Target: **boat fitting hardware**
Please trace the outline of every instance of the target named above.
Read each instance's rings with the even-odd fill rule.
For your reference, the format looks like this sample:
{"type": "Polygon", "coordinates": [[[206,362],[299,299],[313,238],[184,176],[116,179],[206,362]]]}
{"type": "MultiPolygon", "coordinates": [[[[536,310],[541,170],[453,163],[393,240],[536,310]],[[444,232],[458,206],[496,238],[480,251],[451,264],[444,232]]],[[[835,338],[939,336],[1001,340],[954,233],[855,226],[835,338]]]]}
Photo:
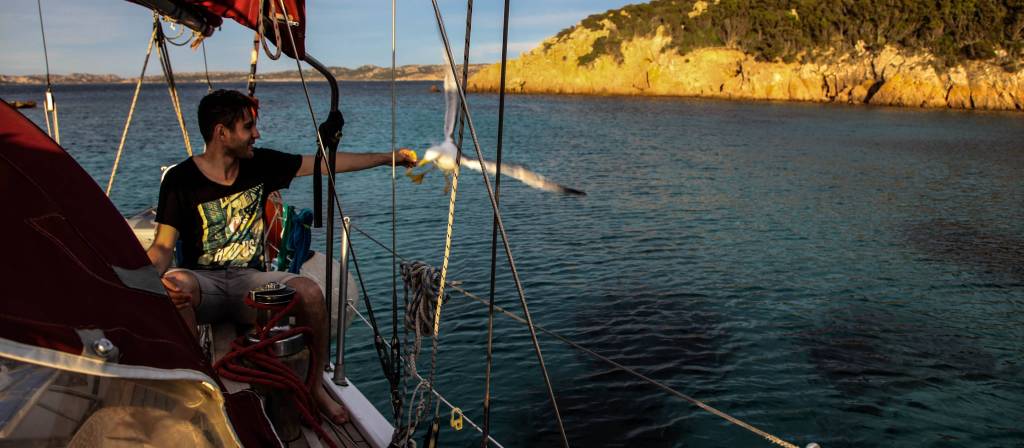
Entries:
{"type": "Polygon", "coordinates": [[[99,338],[92,343],[91,348],[94,353],[104,359],[111,359],[117,352],[117,348],[108,338],[99,338]]]}
{"type": "Polygon", "coordinates": [[[460,408],[456,407],[452,407],[450,422],[451,427],[457,431],[461,431],[463,428],[463,414],[460,408]]]}

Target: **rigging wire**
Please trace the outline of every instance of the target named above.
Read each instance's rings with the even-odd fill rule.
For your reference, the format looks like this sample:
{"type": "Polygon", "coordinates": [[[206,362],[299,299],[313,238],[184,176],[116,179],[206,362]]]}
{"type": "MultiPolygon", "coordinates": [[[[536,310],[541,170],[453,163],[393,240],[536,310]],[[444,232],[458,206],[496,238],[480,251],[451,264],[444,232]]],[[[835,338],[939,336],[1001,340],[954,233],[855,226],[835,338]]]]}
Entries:
{"type": "Polygon", "coordinates": [[[42,41],[44,50],[44,59],[46,71],[46,78],[47,88],[49,89],[51,83],[49,66],[48,61],[48,54],[45,36],[45,31],[43,23],[43,16],[41,6],[41,0],[37,0],[37,5],[40,22],[40,28],[42,37],[42,41]]]}
{"type": "MultiPolygon", "coordinates": [[[[521,280],[520,280],[504,226],[486,170],[481,170],[484,183],[492,208],[508,262],[524,314],[529,324],[531,339],[540,366],[547,390],[556,418],[564,447],[570,446],[568,440],[553,388],[543,357],[526,299],[521,280]]],[[[484,161],[478,138],[466,98],[464,87],[456,78],[457,87],[466,121],[469,127],[475,150],[479,163],[484,167],[484,161]]],[[[442,38],[451,68],[454,72],[454,64],[451,60],[451,49],[437,0],[431,0],[435,15],[436,22],[442,38]]]]}
{"type": "Polygon", "coordinates": [[[57,109],[57,105],[53,95],[48,57],[48,52],[45,35],[45,31],[41,6],[41,0],[37,0],[37,6],[41,33],[44,52],[44,58],[46,73],[46,86],[44,106],[44,118],[46,123],[48,135],[59,145],[60,141],[59,125],[57,109]],[[52,130],[51,127],[51,120],[52,122],[52,130]]]}
{"type": "MultiPolygon", "coordinates": [[[[635,376],[673,395],[683,399],[715,415],[752,432],[775,444],[788,448],[800,448],[795,445],[757,428],[741,420],[715,408],[697,399],[676,390],[661,382],[642,374],[635,370],[619,363],[578,344],[563,336],[552,331],[547,330],[540,326],[534,326],[539,330],[597,359],[635,376]]],[[[481,298],[458,286],[453,285],[452,288],[467,297],[483,304],[489,303],[481,298]]],[[[500,312],[521,323],[526,324],[526,320],[521,317],[510,312],[499,306],[491,304],[500,312]]]]}
{"type": "Polygon", "coordinates": [[[138,78],[127,117],[113,165],[112,169],[105,192],[109,198],[119,165],[132,119],[148,64],[154,44],[157,39],[157,18],[154,16],[154,27],[148,45],[146,54],[139,78],[138,78]]]}
{"type": "MultiPolygon", "coordinates": [[[[491,259],[490,267],[486,362],[485,377],[485,394],[483,404],[483,436],[481,440],[481,446],[486,448],[488,443],[490,416],[490,386],[493,357],[493,323],[495,300],[497,249],[497,215],[495,214],[492,224],[491,259]]],[[[496,154],[495,195],[496,207],[500,207],[500,189],[503,141],[503,125],[505,105],[505,88],[507,61],[509,13],[510,0],[504,0],[502,49],[497,132],[496,154]]]]}
{"type": "Polygon", "coordinates": [[[163,30],[162,25],[159,20],[159,16],[154,13],[156,24],[157,51],[161,64],[177,120],[181,129],[185,147],[188,156],[191,157],[193,153],[187,128],[185,124],[180,103],[180,99],[177,90],[168,50],[166,44],[166,39],[163,30]]]}
{"type": "MultiPolygon", "coordinates": [[[[392,249],[397,249],[397,199],[396,190],[397,180],[396,171],[397,111],[396,46],[396,22],[397,10],[396,0],[391,0],[391,7],[391,147],[391,217],[392,249]]],[[[398,337],[398,321],[397,260],[392,250],[392,336],[389,348],[389,355],[392,368],[401,368],[401,347],[398,337]]],[[[396,381],[389,381],[393,403],[396,428],[400,426],[402,418],[401,413],[402,408],[398,388],[401,382],[403,398],[406,391],[404,377],[399,370],[393,370],[396,381]]]]}
{"type": "Polygon", "coordinates": [[[205,77],[208,89],[207,93],[211,93],[213,91],[213,87],[210,79],[207,58],[207,54],[205,46],[205,39],[201,39],[200,42],[202,49],[204,65],[204,69],[205,77]]]}
{"type": "MultiPolygon", "coordinates": [[[[587,354],[600,361],[634,376],[643,381],[699,407],[704,410],[758,435],[775,444],[787,448],[799,448],[798,446],[771,434],[711,406],[698,399],[685,394],[661,382],[642,374],[633,368],[626,366],[581,345],[556,332],[534,324],[536,329],[570,346],[587,354]]],[[[482,304],[490,306],[490,302],[478,296],[463,288],[453,281],[450,288],[457,291],[463,296],[482,304]]],[[[494,309],[508,317],[524,325],[530,325],[526,319],[498,305],[494,305],[494,309]]],[[[351,222],[350,227],[377,245],[385,250],[389,250],[387,246],[374,238],[355,224],[351,222]]],[[[400,254],[396,254],[402,261],[407,259],[400,254]]]]}

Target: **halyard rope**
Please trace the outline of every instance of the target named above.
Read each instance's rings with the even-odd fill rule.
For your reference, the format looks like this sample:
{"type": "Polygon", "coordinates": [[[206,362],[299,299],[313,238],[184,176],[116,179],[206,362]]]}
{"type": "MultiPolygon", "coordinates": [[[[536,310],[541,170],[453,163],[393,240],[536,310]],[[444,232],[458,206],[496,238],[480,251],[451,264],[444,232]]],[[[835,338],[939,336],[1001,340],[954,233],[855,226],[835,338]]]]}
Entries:
{"type": "Polygon", "coordinates": [[[122,134],[110,176],[108,182],[105,193],[109,198],[116,175],[125,144],[126,139],[143,81],[157,33],[156,26],[154,22],[154,28],[150,38],[143,66],[138,80],[135,89],[128,114],[122,134]]]}
{"type": "Polygon", "coordinates": [[[187,128],[185,124],[180,103],[180,99],[178,94],[168,51],[166,44],[166,38],[162,30],[162,26],[157,19],[156,31],[157,33],[157,49],[163,71],[176,117],[182,132],[183,139],[187,155],[191,157],[193,153],[187,128]]]}
{"type": "MultiPolygon", "coordinates": [[[[481,170],[482,178],[494,215],[498,230],[502,238],[503,247],[509,267],[529,329],[533,346],[555,416],[560,435],[564,446],[568,448],[569,444],[551,381],[535,331],[522,284],[511,249],[508,236],[506,232],[488,175],[485,170],[481,170]]],[[[465,83],[455,79],[456,85],[463,112],[470,131],[477,160],[481,166],[485,165],[479,141],[466,98],[465,83]]],[[[451,47],[437,0],[431,0],[437,25],[444,45],[450,68],[454,71],[455,67],[452,58],[451,47]]]]}

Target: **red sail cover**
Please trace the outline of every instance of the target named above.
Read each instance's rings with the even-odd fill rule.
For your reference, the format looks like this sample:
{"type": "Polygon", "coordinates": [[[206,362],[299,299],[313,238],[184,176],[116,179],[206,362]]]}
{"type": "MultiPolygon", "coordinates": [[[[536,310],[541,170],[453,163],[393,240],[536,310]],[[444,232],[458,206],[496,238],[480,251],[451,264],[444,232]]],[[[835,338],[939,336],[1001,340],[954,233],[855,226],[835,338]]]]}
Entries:
{"type": "Polygon", "coordinates": [[[304,0],[283,0],[286,14],[280,10],[280,0],[175,0],[190,4],[214,15],[231,19],[251,29],[256,30],[260,11],[260,2],[264,1],[264,16],[273,19],[264,21],[264,34],[266,39],[273,44],[275,38],[273,26],[277,26],[280,34],[282,50],[289,56],[301,60],[305,57],[304,43],[305,29],[305,17],[304,0]],[[284,26],[285,17],[291,26],[292,34],[298,51],[293,51],[288,32],[288,27],[284,26]]]}
{"type": "MultiPolygon", "coordinates": [[[[168,369],[188,369],[202,372],[219,382],[210,364],[166,295],[128,287],[115,270],[150,276],[149,282],[159,282],[148,258],[125,220],[95,182],[69,155],[33,123],[0,99],[0,196],[5,202],[0,227],[3,254],[0,258],[0,274],[3,280],[0,295],[0,338],[34,346],[78,355],[84,351],[76,329],[98,329],[119,349],[119,364],[168,369]]],[[[241,394],[226,396],[228,413],[236,432],[245,446],[280,446],[259,409],[259,401],[241,394]]]]}

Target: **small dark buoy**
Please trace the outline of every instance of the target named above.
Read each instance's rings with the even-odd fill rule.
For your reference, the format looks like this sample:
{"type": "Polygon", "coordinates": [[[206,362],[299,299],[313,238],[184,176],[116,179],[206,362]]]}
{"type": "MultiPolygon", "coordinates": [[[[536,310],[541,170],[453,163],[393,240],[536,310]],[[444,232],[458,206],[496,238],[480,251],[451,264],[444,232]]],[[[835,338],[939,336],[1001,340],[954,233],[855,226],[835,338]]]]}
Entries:
{"type": "Polygon", "coordinates": [[[11,106],[17,109],[26,108],[36,108],[36,101],[15,101],[11,101],[7,103],[11,105],[11,106]]]}
{"type": "Polygon", "coordinates": [[[442,90],[436,85],[431,85],[430,88],[430,92],[434,93],[438,93],[442,90]]]}

